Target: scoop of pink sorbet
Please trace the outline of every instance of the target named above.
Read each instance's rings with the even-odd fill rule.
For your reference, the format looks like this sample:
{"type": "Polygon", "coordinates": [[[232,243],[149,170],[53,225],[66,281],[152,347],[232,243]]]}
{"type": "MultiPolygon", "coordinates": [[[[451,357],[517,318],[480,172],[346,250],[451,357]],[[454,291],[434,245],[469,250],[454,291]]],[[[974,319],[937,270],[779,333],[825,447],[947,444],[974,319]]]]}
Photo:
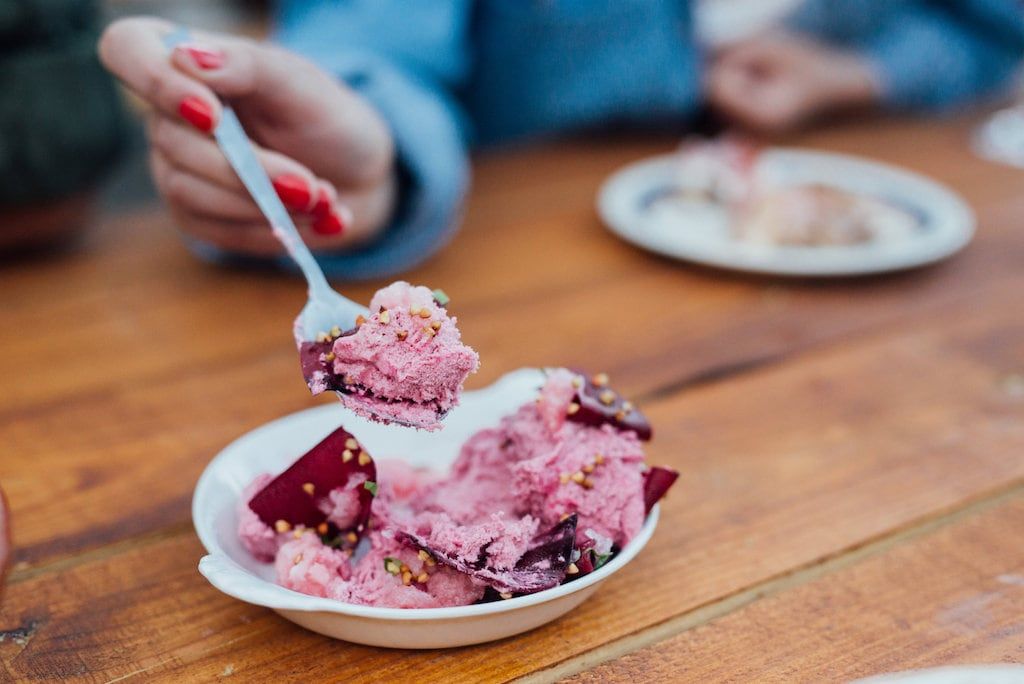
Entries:
{"type": "Polygon", "coordinates": [[[475,351],[463,343],[454,317],[449,316],[446,309],[435,301],[434,293],[425,287],[415,287],[400,281],[380,290],[370,302],[371,317],[351,334],[340,336],[333,343],[333,371],[342,378],[349,390],[342,400],[356,411],[372,417],[382,415],[390,417],[395,421],[432,429],[439,427],[438,420],[457,404],[464,380],[478,368],[479,358],[475,351]]]}
{"type": "Polygon", "coordinates": [[[269,561],[273,559],[279,546],[278,535],[270,526],[266,525],[248,505],[253,496],[264,488],[268,483],[274,479],[272,475],[265,473],[256,477],[243,491],[236,508],[238,519],[238,536],[244,548],[256,558],[262,561],[269,561]]]}
{"type": "Polygon", "coordinates": [[[457,404],[464,381],[479,365],[478,354],[462,342],[456,319],[450,315],[433,290],[399,281],[377,292],[370,302],[370,318],[358,321],[356,328],[345,332],[337,331],[314,343],[297,339],[304,376],[313,394],[335,389],[344,404],[364,417],[432,430],[440,427],[439,421],[457,404]]]}
{"type": "Polygon", "coordinates": [[[516,517],[530,516],[539,521],[541,529],[552,527],[568,514],[579,513],[577,536],[582,541],[588,530],[623,546],[637,534],[644,520],[643,477],[643,451],[636,433],[606,424],[595,426],[571,420],[570,407],[575,393],[573,372],[560,369],[551,372],[538,400],[525,405],[501,421],[499,428],[483,430],[467,440],[448,478],[424,490],[412,504],[416,510],[447,511],[454,520],[464,524],[481,522],[497,511],[516,517]]]}
{"type": "Polygon", "coordinates": [[[298,532],[278,549],[275,560],[275,567],[278,583],[287,588],[313,596],[327,597],[335,584],[343,581],[351,576],[351,569],[347,553],[325,546],[314,531],[298,532]]]}
{"type": "MultiPolygon", "coordinates": [[[[628,405],[621,397],[604,397],[607,377],[583,378],[570,370],[551,370],[537,400],[525,404],[495,427],[478,431],[465,444],[447,476],[414,469],[400,461],[381,461],[376,472],[378,483],[366,535],[356,548],[335,551],[310,531],[278,535],[240,508],[239,533],[246,548],[263,559],[277,549],[276,566],[280,584],[308,594],[368,605],[413,608],[464,605],[481,600],[488,585],[500,593],[535,591],[552,586],[571,573],[592,571],[600,560],[628,543],[640,531],[646,512],[643,452],[635,425],[645,436],[651,433],[641,414],[624,417],[617,414],[628,405]],[[590,400],[589,413],[581,416],[581,405],[590,400]]],[[[340,528],[346,528],[361,508],[357,495],[365,477],[335,488],[321,503],[321,510],[340,528]]],[[[674,481],[675,472],[663,468],[666,478],[647,497],[656,500],[674,481]]],[[[245,493],[244,501],[271,478],[262,475],[245,493]]]]}

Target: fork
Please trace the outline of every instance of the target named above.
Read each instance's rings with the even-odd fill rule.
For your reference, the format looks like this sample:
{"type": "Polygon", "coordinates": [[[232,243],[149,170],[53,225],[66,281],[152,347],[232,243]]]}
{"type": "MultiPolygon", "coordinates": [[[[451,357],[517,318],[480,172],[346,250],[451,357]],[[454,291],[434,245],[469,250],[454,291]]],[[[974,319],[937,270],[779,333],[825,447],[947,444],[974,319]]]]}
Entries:
{"type": "MultiPolygon", "coordinates": [[[[337,327],[345,331],[354,327],[358,316],[369,317],[367,308],[343,296],[332,288],[308,247],[301,238],[290,215],[276,193],[269,178],[256,156],[252,144],[232,108],[224,103],[221,120],[212,134],[230,164],[268,221],[274,234],[300,269],[308,284],[307,301],[296,320],[295,331],[297,341],[315,341],[318,335],[337,327]]],[[[188,29],[179,28],[164,38],[165,46],[169,49],[190,41],[188,29]]]]}

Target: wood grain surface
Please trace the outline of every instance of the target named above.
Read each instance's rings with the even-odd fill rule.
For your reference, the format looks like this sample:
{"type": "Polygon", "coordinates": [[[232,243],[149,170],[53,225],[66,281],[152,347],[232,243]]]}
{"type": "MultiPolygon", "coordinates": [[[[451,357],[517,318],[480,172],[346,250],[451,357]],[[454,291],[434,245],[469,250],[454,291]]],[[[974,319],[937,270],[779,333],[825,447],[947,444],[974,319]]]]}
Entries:
{"type": "Polygon", "coordinates": [[[944,529],[812,583],[752,605],[725,618],[568,679],[574,682],[751,682],[805,682],[842,681],[895,671],[959,664],[1024,662],[1024,545],[1014,543],[1024,529],[1024,492],[997,508],[960,520],[944,529]]]}
{"type": "MultiPolygon", "coordinates": [[[[569,142],[481,159],[464,229],[446,251],[406,277],[448,290],[465,337],[484,358],[477,387],[518,366],[565,363],[610,371],[617,385],[641,400],[658,430],[648,458],[680,468],[685,474],[665,505],[662,525],[647,549],[580,609],[555,623],[514,639],[465,649],[412,653],[352,646],[303,631],[272,613],[226,598],[207,585],[194,569],[202,550],[188,520],[191,491],[206,462],[230,440],[272,418],[313,405],[298,374],[288,324],[304,300],[302,285],[283,275],[216,268],[186,254],[160,208],[100,218],[84,247],[67,255],[0,266],[4,323],[0,330],[0,435],[5,439],[0,478],[12,507],[15,562],[0,614],[0,679],[108,681],[123,678],[207,681],[232,674],[246,681],[442,678],[447,681],[551,680],[672,638],[724,614],[741,640],[744,620],[771,589],[781,625],[789,624],[787,596],[846,575],[841,562],[890,542],[895,555],[917,531],[964,516],[1024,485],[1024,317],[1020,316],[1024,174],[976,160],[965,146],[971,121],[926,124],[895,121],[808,134],[790,143],[868,155],[924,171],[963,193],[979,216],[979,235],[967,251],[944,265],[876,279],[823,282],[749,278],[670,262],[635,250],[603,232],[593,210],[594,193],[606,175],[625,162],[672,147],[668,138],[569,142]]],[[[794,677],[814,678],[816,655],[793,653],[794,677]]],[[[381,282],[345,286],[351,296],[365,299],[381,282]]],[[[912,636],[921,613],[908,612],[912,636]]],[[[904,546],[915,558],[921,540],[904,546]]]]}

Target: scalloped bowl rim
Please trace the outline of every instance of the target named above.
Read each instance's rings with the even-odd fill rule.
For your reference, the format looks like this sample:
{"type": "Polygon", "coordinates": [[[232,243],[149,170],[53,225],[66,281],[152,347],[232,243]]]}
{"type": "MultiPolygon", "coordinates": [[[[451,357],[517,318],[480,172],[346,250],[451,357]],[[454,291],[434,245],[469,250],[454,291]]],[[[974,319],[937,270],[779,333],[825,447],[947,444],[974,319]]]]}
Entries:
{"type": "MultiPolygon", "coordinates": [[[[659,518],[659,505],[653,507],[639,533],[609,562],[597,570],[574,581],[534,593],[489,603],[447,607],[411,609],[357,605],[327,598],[315,597],[288,589],[261,577],[241,566],[219,542],[215,528],[215,516],[208,510],[212,503],[218,489],[224,487],[217,477],[232,461],[243,457],[269,433],[286,430],[288,424],[298,419],[330,414],[344,420],[345,425],[363,422],[339,405],[326,405],[292,413],[266,423],[242,435],[222,449],[205,468],[198,481],[192,500],[192,514],[195,530],[208,554],[200,560],[198,570],[212,585],[223,593],[248,603],[285,611],[322,612],[373,619],[406,621],[447,620],[500,614],[556,600],[583,590],[601,582],[620,570],[640,552],[651,538],[659,518]]],[[[475,399],[499,393],[511,385],[520,385],[532,374],[536,380],[538,369],[520,369],[504,376],[490,386],[464,394],[462,407],[473,404],[475,399]]],[[[233,497],[227,504],[233,509],[237,499],[233,497]]]]}

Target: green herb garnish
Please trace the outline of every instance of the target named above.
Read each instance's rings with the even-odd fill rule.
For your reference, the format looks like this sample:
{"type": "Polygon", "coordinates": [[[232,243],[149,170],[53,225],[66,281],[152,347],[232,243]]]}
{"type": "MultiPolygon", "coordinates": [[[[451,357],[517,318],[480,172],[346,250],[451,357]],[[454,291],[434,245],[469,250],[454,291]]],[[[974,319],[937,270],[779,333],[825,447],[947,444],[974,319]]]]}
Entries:
{"type": "Polygon", "coordinates": [[[433,290],[433,297],[436,302],[441,306],[446,306],[450,302],[450,298],[442,289],[438,288],[433,290]]]}
{"type": "Polygon", "coordinates": [[[383,561],[385,571],[396,576],[400,573],[401,568],[401,564],[400,560],[392,557],[385,557],[383,561]]]}
{"type": "Polygon", "coordinates": [[[367,490],[374,496],[376,496],[378,491],[378,486],[376,482],[372,481],[366,481],[363,486],[367,490]]]}

